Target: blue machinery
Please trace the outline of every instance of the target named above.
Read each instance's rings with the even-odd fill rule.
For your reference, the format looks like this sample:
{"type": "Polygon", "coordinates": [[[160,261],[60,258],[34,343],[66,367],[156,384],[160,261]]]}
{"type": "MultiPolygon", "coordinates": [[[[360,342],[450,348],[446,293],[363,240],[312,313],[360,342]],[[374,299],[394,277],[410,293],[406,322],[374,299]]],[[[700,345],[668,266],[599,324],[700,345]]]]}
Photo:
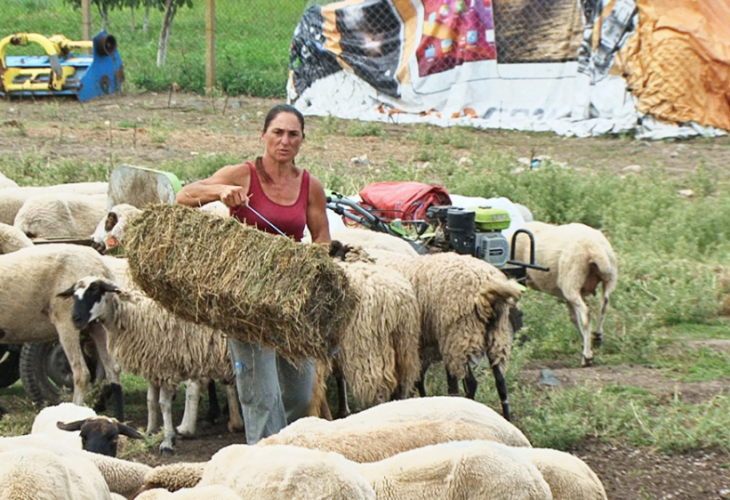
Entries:
{"type": "Polygon", "coordinates": [[[0,40],[0,96],[72,95],[83,101],[119,91],[124,80],[124,73],[121,58],[118,52],[116,38],[101,31],[92,41],[72,41],[59,34],[49,37],[32,33],[16,33],[0,40]],[[40,44],[46,52],[46,56],[6,56],[8,45],[23,46],[30,42],[40,44]],[[74,49],[91,51],[91,55],[71,53],[74,49]]]}

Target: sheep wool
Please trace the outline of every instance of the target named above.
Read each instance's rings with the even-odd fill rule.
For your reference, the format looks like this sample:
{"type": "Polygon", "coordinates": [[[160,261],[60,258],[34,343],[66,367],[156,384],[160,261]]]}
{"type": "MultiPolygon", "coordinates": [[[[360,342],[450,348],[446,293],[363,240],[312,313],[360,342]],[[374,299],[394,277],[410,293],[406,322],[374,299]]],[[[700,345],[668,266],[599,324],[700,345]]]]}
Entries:
{"type": "Polygon", "coordinates": [[[351,388],[353,396],[358,403],[364,406],[389,400],[398,387],[401,394],[407,395],[420,376],[420,362],[418,354],[420,327],[420,311],[415,294],[409,282],[399,275],[379,266],[360,262],[341,264],[350,284],[359,296],[351,322],[343,331],[336,360],[351,388]]]}
{"type": "Polygon", "coordinates": [[[376,500],[375,492],[368,482],[358,473],[357,466],[336,453],[327,453],[290,446],[271,446],[265,447],[241,445],[233,445],[222,449],[212,457],[206,468],[199,486],[223,485],[231,489],[239,495],[242,500],[307,500],[315,498],[319,500],[376,500]]]}
{"type": "Polygon", "coordinates": [[[0,173],[0,189],[10,188],[14,187],[18,187],[18,184],[14,181],[5,176],[4,174],[0,173]]]}
{"type": "Polygon", "coordinates": [[[359,471],[373,487],[379,500],[399,500],[415,498],[426,500],[438,500],[450,498],[467,498],[471,500],[552,500],[550,488],[535,466],[506,447],[483,441],[471,441],[440,444],[404,452],[382,461],[359,465],[359,471]]]}
{"type": "MultiPolygon", "coordinates": [[[[495,441],[514,447],[531,447],[530,442],[520,430],[487,405],[465,398],[458,398],[443,396],[437,396],[394,401],[375,406],[335,422],[336,426],[343,429],[361,425],[371,425],[375,423],[407,422],[421,420],[439,420],[461,422],[471,425],[478,426],[488,430],[496,437],[495,441]]],[[[297,426],[299,422],[295,422],[287,430],[293,426],[297,426]]]]}
{"type": "Polygon", "coordinates": [[[604,487],[598,477],[585,462],[571,454],[557,450],[541,448],[523,448],[513,450],[536,466],[550,487],[554,500],[608,500],[604,487]]]}
{"type": "Polygon", "coordinates": [[[0,223],[0,255],[7,254],[33,245],[32,241],[19,229],[11,225],[0,223]]]}
{"type": "Polygon", "coordinates": [[[0,222],[11,225],[13,225],[17,213],[29,197],[40,195],[58,193],[83,194],[88,195],[103,194],[107,193],[108,187],[108,183],[104,182],[86,182],[82,183],[73,183],[50,186],[38,187],[34,186],[16,187],[5,188],[0,199],[0,222]]]}
{"type": "Polygon", "coordinates": [[[148,472],[145,478],[143,490],[163,489],[170,492],[174,492],[186,488],[192,488],[199,483],[208,462],[179,462],[173,464],[163,465],[155,467],[148,472]]]}
{"type": "Polygon", "coordinates": [[[375,249],[389,251],[406,256],[415,257],[419,255],[417,251],[404,239],[388,234],[360,228],[351,228],[331,232],[331,239],[339,241],[343,243],[354,247],[358,246],[368,250],[375,249]]]}
{"type": "Polygon", "coordinates": [[[379,461],[405,451],[430,445],[452,441],[475,440],[498,441],[498,437],[490,430],[479,426],[457,421],[433,420],[380,423],[375,421],[368,425],[355,425],[342,429],[335,421],[331,422],[309,417],[302,424],[290,429],[301,420],[277,433],[260,441],[257,446],[266,447],[277,445],[290,445],[325,452],[335,452],[354,462],[362,463],[379,461]]]}
{"type": "Polygon", "coordinates": [[[28,198],[16,214],[14,225],[31,238],[88,238],[93,232],[99,220],[103,217],[107,210],[107,194],[87,195],[60,193],[51,193],[28,198]]]}
{"type": "Polygon", "coordinates": [[[110,500],[110,491],[100,472],[91,462],[80,457],[76,457],[72,460],[67,460],[49,451],[32,448],[10,451],[0,453],[0,498],[18,500],[110,500]]]}
{"type": "Polygon", "coordinates": [[[241,500],[241,497],[228,487],[217,485],[211,485],[211,486],[182,489],[173,493],[163,489],[157,489],[144,492],[135,498],[135,500],[234,500],[241,500]]]}

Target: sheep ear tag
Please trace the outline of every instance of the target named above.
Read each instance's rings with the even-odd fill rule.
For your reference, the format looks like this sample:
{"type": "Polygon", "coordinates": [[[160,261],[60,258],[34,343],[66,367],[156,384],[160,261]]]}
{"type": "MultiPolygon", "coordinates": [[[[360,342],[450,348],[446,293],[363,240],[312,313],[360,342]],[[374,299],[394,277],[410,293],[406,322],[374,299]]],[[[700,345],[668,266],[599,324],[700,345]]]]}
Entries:
{"type": "Polygon", "coordinates": [[[109,236],[106,241],[106,245],[108,249],[116,248],[119,244],[117,239],[113,236],[109,236]]]}

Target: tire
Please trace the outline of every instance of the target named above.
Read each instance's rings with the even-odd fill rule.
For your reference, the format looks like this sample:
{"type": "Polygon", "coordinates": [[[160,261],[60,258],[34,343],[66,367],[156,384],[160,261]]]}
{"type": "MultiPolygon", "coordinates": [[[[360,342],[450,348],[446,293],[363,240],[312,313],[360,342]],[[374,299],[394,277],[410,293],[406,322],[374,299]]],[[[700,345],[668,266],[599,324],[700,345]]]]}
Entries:
{"type": "Polygon", "coordinates": [[[19,363],[20,357],[20,350],[6,345],[0,345],[0,388],[5,388],[10,386],[16,382],[20,377],[19,363]]]}
{"type": "Polygon", "coordinates": [[[73,375],[61,345],[57,342],[41,342],[39,343],[27,343],[23,345],[20,358],[20,374],[26,392],[32,401],[40,405],[53,405],[60,402],[62,393],[73,390],[73,375]]]}

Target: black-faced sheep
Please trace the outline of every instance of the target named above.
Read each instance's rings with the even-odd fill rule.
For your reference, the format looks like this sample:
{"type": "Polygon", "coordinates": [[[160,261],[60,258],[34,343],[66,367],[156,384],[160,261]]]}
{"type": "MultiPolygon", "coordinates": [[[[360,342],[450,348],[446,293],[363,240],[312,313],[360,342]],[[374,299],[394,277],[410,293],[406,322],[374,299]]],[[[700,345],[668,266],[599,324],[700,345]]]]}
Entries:
{"type": "MultiPolygon", "coordinates": [[[[548,272],[527,269],[527,285],[532,288],[566,300],[572,321],[576,327],[583,342],[582,362],[585,367],[593,363],[593,356],[592,341],[601,342],[603,326],[610,295],[616,286],[618,274],[616,257],[609,242],[601,232],[588,226],[576,223],[559,226],[534,221],[526,224],[524,228],[533,233],[535,240],[535,263],[549,268],[548,272]],[[600,283],[602,288],[602,296],[597,329],[591,336],[589,311],[584,298],[595,293],[600,283]]],[[[521,260],[529,258],[530,246],[526,235],[518,234],[515,252],[516,259],[521,260]]]]}
{"type": "MultiPolygon", "coordinates": [[[[216,378],[226,380],[233,380],[233,373],[226,341],[220,331],[180,319],[159,305],[141,292],[121,289],[107,279],[91,276],[81,279],[60,295],[66,297],[73,297],[73,323],[80,329],[99,320],[109,333],[109,347],[126,371],[142,376],[149,382],[148,397],[148,433],[157,428],[157,416],[161,408],[165,437],[160,446],[160,453],[172,453],[175,436],[172,420],[172,398],[180,382],[190,379],[216,378]]],[[[233,384],[228,384],[228,397],[231,417],[229,430],[240,430],[243,425],[237,398],[233,384]]]]}
{"type": "MultiPolygon", "coordinates": [[[[90,248],[75,245],[55,244],[23,248],[15,252],[0,256],[0,303],[4,305],[0,310],[0,343],[41,342],[59,340],[72,369],[74,384],[73,402],[78,405],[83,404],[90,378],[90,373],[83,356],[80,339],[81,333],[73,324],[71,317],[73,303],[56,296],[84,276],[95,274],[114,280],[114,275],[104,263],[99,254],[90,248]]],[[[88,331],[95,344],[98,354],[112,387],[115,407],[114,414],[119,420],[123,420],[122,397],[118,365],[108,352],[106,331],[99,325],[89,325],[88,331]]]]}

